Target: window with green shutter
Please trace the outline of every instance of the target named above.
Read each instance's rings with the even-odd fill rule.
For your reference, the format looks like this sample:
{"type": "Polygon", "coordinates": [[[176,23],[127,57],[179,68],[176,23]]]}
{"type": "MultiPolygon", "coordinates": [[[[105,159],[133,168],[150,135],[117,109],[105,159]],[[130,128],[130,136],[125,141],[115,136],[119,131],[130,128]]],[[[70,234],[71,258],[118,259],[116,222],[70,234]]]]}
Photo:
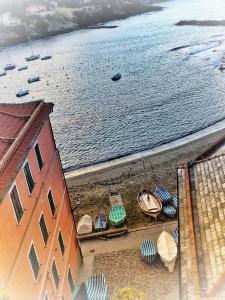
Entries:
{"type": "Polygon", "coordinates": [[[40,171],[41,170],[43,166],[43,162],[40,150],[38,143],[35,145],[35,152],[39,167],[40,171]]]}
{"type": "Polygon", "coordinates": [[[55,261],[53,261],[52,268],[52,272],[56,288],[57,289],[58,289],[59,283],[59,277],[55,261]]]}
{"type": "Polygon", "coordinates": [[[40,220],[39,219],[39,223],[40,227],[43,238],[43,239],[46,246],[48,239],[49,235],[45,221],[44,216],[42,213],[40,220]]]}
{"type": "Polygon", "coordinates": [[[32,245],[29,252],[29,259],[32,269],[35,279],[37,280],[40,267],[39,264],[36,253],[34,246],[34,244],[32,244],[32,245]]]}
{"type": "Polygon", "coordinates": [[[54,201],[51,190],[50,190],[48,194],[48,199],[52,215],[53,217],[55,213],[55,206],[54,201]]]}
{"type": "Polygon", "coordinates": [[[18,193],[16,186],[14,186],[10,194],[11,199],[12,203],[15,213],[18,224],[19,223],[22,217],[23,213],[22,205],[21,204],[18,193]]]}
{"type": "Polygon", "coordinates": [[[73,292],[75,287],[72,275],[70,268],[69,267],[68,276],[68,281],[70,288],[72,294],[73,292]]]}
{"type": "Polygon", "coordinates": [[[60,230],[58,237],[58,239],[61,251],[61,252],[63,256],[64,252],[65,248],[63,239],[61,231],[60,230]]]}
{"type": "Polygon", "coordinates": [[[28,161],[25,165],[24,170],[25,175],[28,187],[30,193],[32,193],[34,187],[34,183],[32,175],[30,169],[28,161]]]}

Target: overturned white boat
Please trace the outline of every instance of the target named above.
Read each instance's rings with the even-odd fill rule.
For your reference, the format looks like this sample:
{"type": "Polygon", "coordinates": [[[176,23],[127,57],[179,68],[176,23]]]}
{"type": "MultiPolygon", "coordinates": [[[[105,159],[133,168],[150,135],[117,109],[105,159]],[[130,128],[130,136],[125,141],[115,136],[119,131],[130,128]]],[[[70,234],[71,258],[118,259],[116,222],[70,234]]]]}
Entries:
{"type": "Polygon", "coordinates": [[[91,233],[93,228],[93,224],[91,216],[87,215],[84,215],[79,221],[77,227],[77,231],[78,235],[86,234],[91,233]]]}
{"type": "Polygon", "coordinates": [[[160,256],[161,262],[162,260],[167,268],[168,268],[169,272],[173,272],[174,267],[175,265],[177,254],[177,246],[173,238],[168,232],[164,231],[160,234],[160,235],[157,242],[157,249],[160,256]]]}

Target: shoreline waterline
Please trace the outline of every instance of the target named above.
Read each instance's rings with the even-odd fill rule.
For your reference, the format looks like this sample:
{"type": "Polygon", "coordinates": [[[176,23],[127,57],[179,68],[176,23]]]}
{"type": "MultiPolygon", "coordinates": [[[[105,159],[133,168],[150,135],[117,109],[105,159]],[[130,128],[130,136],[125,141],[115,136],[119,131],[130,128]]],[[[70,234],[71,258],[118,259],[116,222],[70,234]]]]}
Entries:
{"type": "Polygon", "coordinates": [[[92,165],[83,167],[70,171],[64,171],[66,179],[70,179],[74,177],[77,177],[92,173],[100,172],[101,171],[131,163],[135,161],[142,160],[159,155],[163,155],[169,152],[186,146],[200,141],[205,138],[207,139],[214,136],[222,131],[225,138],[225,120],[222,120],[213,125],[203,129],[199,131],[178,139],[170,142],[148,150],[140,151],[140,152],[128,155],[118,158],[111,159],[104,162],[100,162],[92,165]]]}

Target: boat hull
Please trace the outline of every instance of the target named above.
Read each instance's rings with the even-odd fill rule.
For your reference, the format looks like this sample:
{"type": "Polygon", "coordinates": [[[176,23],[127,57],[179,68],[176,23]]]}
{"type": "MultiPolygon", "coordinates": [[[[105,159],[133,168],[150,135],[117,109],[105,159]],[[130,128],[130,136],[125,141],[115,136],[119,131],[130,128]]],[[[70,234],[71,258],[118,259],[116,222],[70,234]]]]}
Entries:
{"type": "Polygon", "coordinates": [[[155,220],[158,217],[162,210],[162,204],[160,200],[150,191],[145,189],[141,190],[137,196],[137,199],[139,206],[143,213],[144,213],[150,217],[154,218],[155,220]],[[144,207],[142,198],[141,198],[144,194],[148,194],[155,198],[154,199],[154,200],[158,207],[158,209],[152,210],[145,209],[144,207]]]}

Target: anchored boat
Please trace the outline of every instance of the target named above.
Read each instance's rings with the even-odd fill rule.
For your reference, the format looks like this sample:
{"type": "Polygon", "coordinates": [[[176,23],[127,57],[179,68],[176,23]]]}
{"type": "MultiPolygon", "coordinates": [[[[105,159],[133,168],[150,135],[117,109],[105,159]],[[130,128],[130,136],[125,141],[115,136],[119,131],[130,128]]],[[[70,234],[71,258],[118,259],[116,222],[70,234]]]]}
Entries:
{"type": "Polygon", "coordinates": [[[29,90],[27,89],[25,89],[21,88],[21,90],[20,88],[16,94],[17,97],[21,97],[26,95],[29,94],[29,90]]]}
{"type": "Polygon", "coordinates": [[[120,79],[121,79],[121,75],[122,74],[118,73],[111,78],[113,80],[111,81],[116,81],[120,79]]]}
{"type": "Polygon", "coordinates": [[[147,215],[156,219],[160,213],[162,209],[162,204],[160,200],[150,191],[146,189],[141,190],[137,196],[137,199],[139,206],[143,212],[147,215]]]}
{"type": "Polygon", "coordinates": [[[22,71],[28,69],[28,66],[22,66],[17,69],[18,71],[22,71]]]}
{"type": "Polygon", "coordinates": [[[30,77],[28,80],[28,82],[29,84],[35,82],[40,81],[40,77],[38,76],[32,76],[34,77],[30,77]]]}
{"type": "Polygon", "coordinates": [[[27,57],[25,57],[26,61],[32,61],[36,60],[40,58],[40,55],[36,55],[32,54],[31,56],[27,57]]]}
{"type": "Polygon", "coordinates": [[[14,64],[8,63],[10,64],[7,64],[4,68],[5,71],[11,70],[15,68],[17,66],[14,64]]]}
{"type": "Polygon", "coordinates": [[[48,60],[52,58],[52,56],[51,55],[47,55],[42,57],[41,56],[41,60],[48,60]]]}
{"type": "Polygon", "coordinates": [[[4,71],[2,72],[0,72],[0,77],[7,75],[8,74],[4,71]]]}

